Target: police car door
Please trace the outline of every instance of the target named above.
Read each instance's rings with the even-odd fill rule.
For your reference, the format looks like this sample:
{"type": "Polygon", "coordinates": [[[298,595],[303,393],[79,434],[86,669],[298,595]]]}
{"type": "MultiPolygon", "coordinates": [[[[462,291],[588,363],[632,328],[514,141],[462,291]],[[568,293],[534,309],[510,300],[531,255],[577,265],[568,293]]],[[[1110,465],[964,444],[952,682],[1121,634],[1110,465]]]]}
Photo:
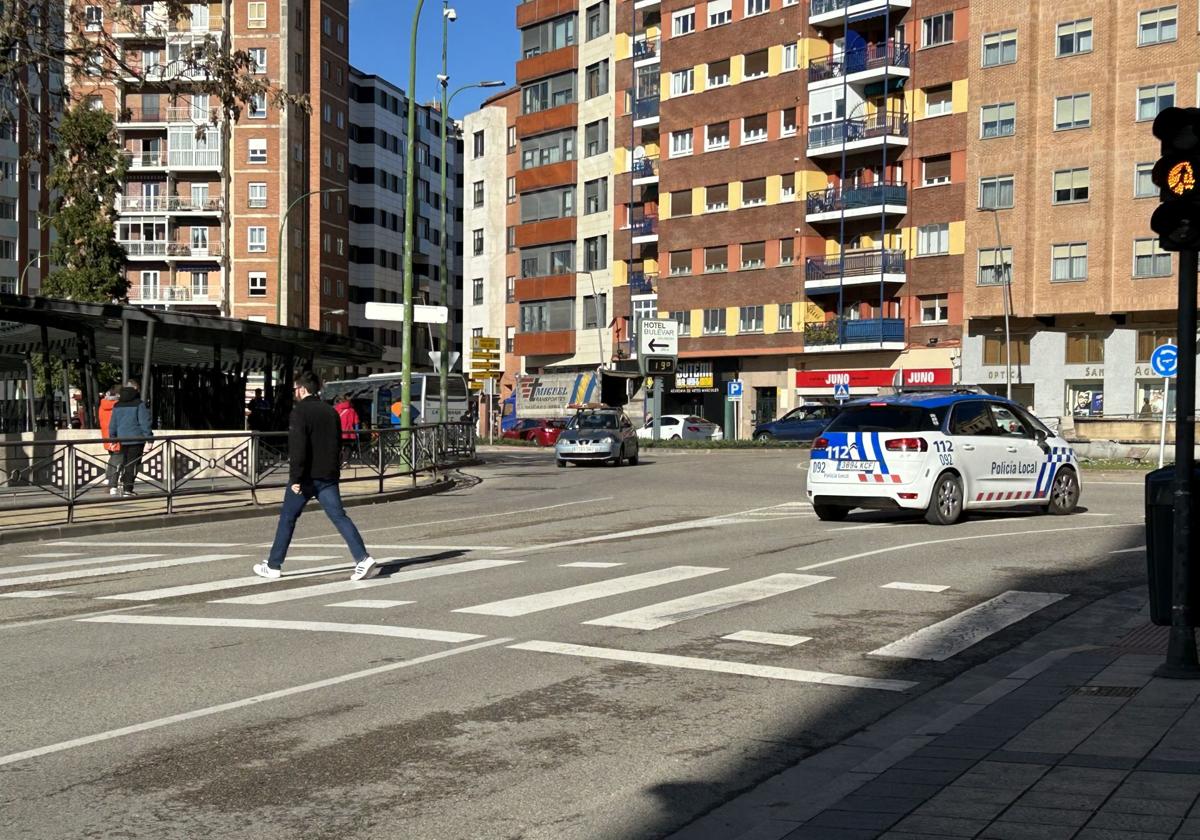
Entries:
{"type": "Polygon", "coordinates": [[[1032,425],[1018,412],[1001,403],[991,403],[991,409],[998,434],[1004,445],[1005,497],[1005,501],[1014,501],[1030,499],[1034,496],[1036,482],[1042,465],[1047,461],[1046,454],[1038,443],[1032,425]]]}
{"type": "Polygon", "coordinates": [[[955,455],[955,465],[963,475],[965,499],[967,506],[995,504],[1009,492],[1004,467],[1006,443],[999,437],[989,402],[982,400],[968,400],[955,403],[952,407],[948,429],[955,455]]]}

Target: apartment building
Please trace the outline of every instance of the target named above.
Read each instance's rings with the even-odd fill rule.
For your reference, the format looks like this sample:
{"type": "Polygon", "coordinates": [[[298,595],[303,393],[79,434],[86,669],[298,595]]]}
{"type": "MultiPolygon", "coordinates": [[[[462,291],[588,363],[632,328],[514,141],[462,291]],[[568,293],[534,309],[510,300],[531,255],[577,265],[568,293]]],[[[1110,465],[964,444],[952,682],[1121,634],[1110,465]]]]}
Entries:
{"type": "MultiPolygon", "coordinates": [[[[402,326],[365,320],[364,311],[366,302],[402,303],[405,199],[405,158],[408,139],[408,108],[416,107],[415,165],[416,189],[413,265],[413,296],[415,302],[441,305],[443,281],[449,284],[446,301],[454,314],[462,311],[463,263],[463,144],[460,126],[454,120],[444,120],[437,105],[413,104],[400,88],[379,77],[351,68],[349,100],[349,312],[351,335],[380,343],[385,349],[380,365],[369,372],[397,370],[402,358],[402,326]],[[440,193],[441,131],[448,131],[446,149],[446,196],[440,193]],[[446,277],[442,277],[440,263],[443,238],[448,241],[446,277]],[[440,230],[443,203],[447,208],[447,231],[440,230]]],[[[413,363],[417,368],[430,365],[428,351],[438,346],[438,327],[417,323],[413,335],[413,363]]],[[[457,314],[452,319],[451,350],[462,350],[462,318],[457,314]]]]}
{"type": "Polygon", "coordinates": [[[500,392],[507,394],[514,384],[514,376],[522,371],[519,357],[515,355],[515,336],[520,312],[515,297],[515,285],[521,262],[517,250],[507,244],[507,231],[519,225],[520,211],[516,189],[516,176],[520,166],[515,121],[520,112],[520,88],[512,88],[487,100],[463,121],[464,144],[467,151],[464,162],[464,232],[471,232],[471,246],[464,256],[464,276],[463,333],[466,353],[470,354],[472,337],[490,337],[502,341],[500,392]]]}
{"type": "Polygon", "coordinates": [[[1154,346],[1175,339],[1177,258],[1160,250],[1148,224],[1159,195],[1149,176],[1160,147],[1151,132],[1152,120],[1163,107],[1197,105],[1200,56],[1196,3],[1079,2],[1035,3],[1018,10],[1003,2],[972,3],[968,59],[971,102],[966,175],[970,207],[994,208],[994,212],[969,212],[965,246],[972,265],[965,282],[963,378],[1004,393],[1008,352],[1012,359],[1013,396],[1046,417],[1062,417],[1077,425],[1097,422],[1097,417],[1150,419],[1162,415],[1163,387],[1148,365],[1154,346]],[[1009,291],[1011,347],[1006,347],[1003,319],[1009,291]]]}
{"type": "Polygon", "coordinates": [[[516,7],[517,26],[521,31],[522,53],[515,70],[522,97],[514,125],[521,165],[514,177],[519,222],[508,230],[506,244],[519,255],[519,268],[512,288],[519,315],[512,349],[529,371],[567,371],[591,368],[615,355],[622,337],[612,310],[616,296],[618,311],[629,301],[625,274],[614,272],[614,133],[616,129],[614,83],[615,3],[610,0],[527,0],[516,7]]]}
{"type": "Polygon", "coordinates": [[[348,167],[347,132],[349,79],[347,0],[290,0],[286,4],[253,0],[204,0],[190,4],[190,16],[169,20],[162,2],[128,2],[137,12],[136,26],[105,19],[102,5],[87,8],[88,27],[111,32],[120,46],[122,62],[136,73],[112,81],[107,75],[81,75],[68,80],[73,93],[113,112],[129,165],[116,234],[126,249],[130,302],[317,328],[342,334],[347,332],[348,167]],[[277,108],[267,95],[247,104],[232,122],[206,90],[187,57],[199,44],[228,38],[231,49],[249,53],[254,71],[289,93],[307,95],[311,110],[277,108]]]}

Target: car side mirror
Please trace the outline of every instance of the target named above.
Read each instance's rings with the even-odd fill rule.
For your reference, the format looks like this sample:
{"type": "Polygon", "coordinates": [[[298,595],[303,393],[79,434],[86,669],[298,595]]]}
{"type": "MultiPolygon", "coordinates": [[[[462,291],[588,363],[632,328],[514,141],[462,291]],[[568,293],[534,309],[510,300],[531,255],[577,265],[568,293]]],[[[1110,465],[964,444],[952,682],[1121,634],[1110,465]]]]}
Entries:
{"type": "Polygon", "coordinates": [[[1049,452],[1050,448],[1047,442],[1048,436],[1045,430],[1039,428],[1035,430],[1035,438],[1038,445],[1044,452],[1049,452]]]}

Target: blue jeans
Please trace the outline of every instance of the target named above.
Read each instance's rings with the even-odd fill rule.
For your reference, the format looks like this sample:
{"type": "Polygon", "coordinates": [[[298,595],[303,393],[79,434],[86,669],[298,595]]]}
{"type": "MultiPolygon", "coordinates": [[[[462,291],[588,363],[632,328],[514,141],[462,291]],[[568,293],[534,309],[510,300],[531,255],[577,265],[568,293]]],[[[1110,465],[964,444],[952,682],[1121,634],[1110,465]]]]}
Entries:
{"type": "Polygon", "coordinates": [[[300,493],[294,493],[290,484],[286,489],[276,533],[267,563],[270,568],[281,568],[293,536],[296,523],[308,501],[315,497],[347,545],[356,564],[369,556],[358,529],[346,514],[341,501],[338,482],[329,480],[313,480],[300,483],[300,493]]]}

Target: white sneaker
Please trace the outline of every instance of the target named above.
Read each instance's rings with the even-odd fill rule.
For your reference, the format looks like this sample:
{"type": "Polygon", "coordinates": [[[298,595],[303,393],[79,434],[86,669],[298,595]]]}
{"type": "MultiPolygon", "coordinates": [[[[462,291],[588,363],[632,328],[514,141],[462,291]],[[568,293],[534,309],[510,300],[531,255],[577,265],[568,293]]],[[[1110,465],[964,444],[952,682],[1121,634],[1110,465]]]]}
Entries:
{"type": "Polygon", "coordinates": [[[269,579],[279,579],[282,574],[280,569],[271,567],[264,562],[253,565],[252,572],[261,577],[269,579]]]}
{"type": "Polygon", "coordinates": [[[380,564],[373,558],[368,556],[357,564],[351,576],[351,581],[358,581],[373,578],[377,576],[381,570],[380,564]]]}
{"type": "Polygon", "coordinates": [[[109,495],[115,497],[120,496],[121,492],[120,488],[114,486],[109,488],[109,495]]]}

